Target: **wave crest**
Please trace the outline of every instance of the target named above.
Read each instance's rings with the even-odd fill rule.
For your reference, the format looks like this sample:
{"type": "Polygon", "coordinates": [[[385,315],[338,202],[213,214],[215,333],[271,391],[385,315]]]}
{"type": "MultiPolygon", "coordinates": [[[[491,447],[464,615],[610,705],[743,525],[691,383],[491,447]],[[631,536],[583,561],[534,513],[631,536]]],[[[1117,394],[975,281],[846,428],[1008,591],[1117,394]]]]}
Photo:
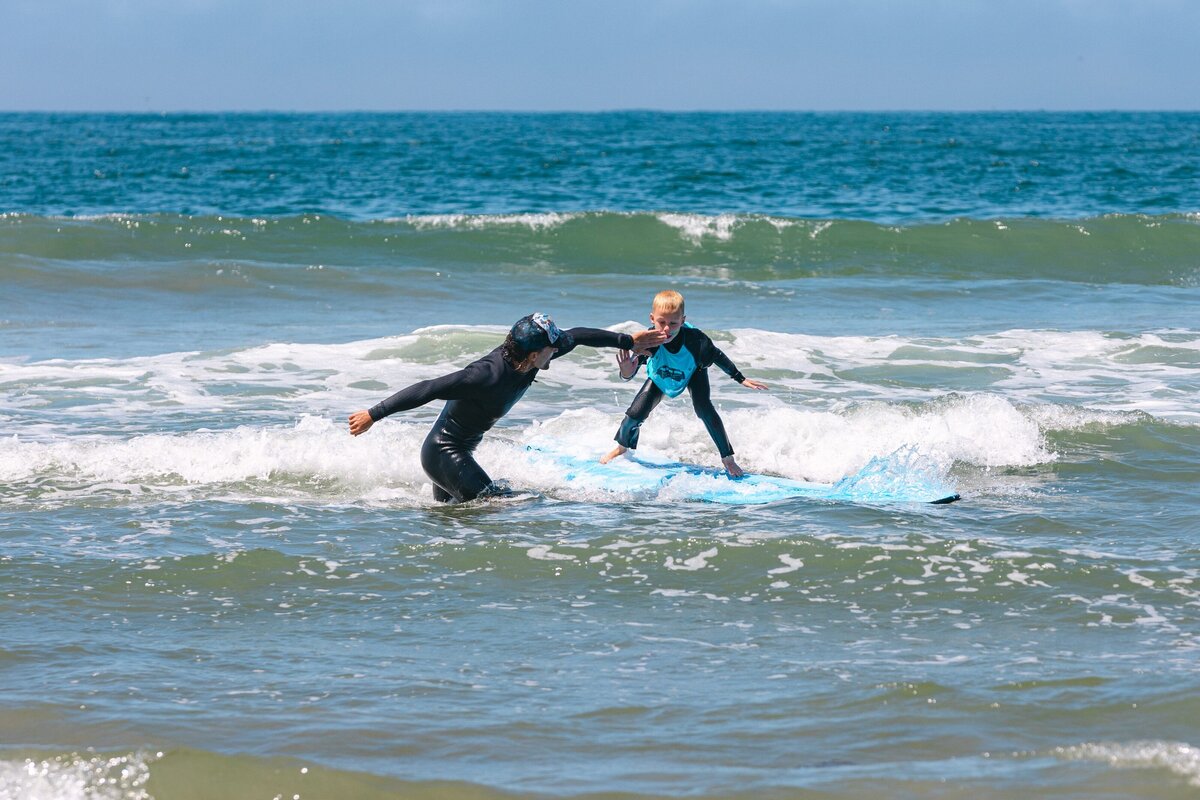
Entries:
{"type": "Polygon", "coordinates": [[[12,282],[63,281],[58,271],[73,271],[83,280],[146,281],[145,270],[192,270],[197,263],[267,270],[274,286],[313,278],[301,275],[308,266],[394,271],[400,265],[490,270],[498,263],[536,263],[557,275],[639,274],[649,262],[662,275],[693,275],[717,268],[742,281],[870,274],[928,277],[941,280],[1018,279],[1100,283],[1195,286],[1200,275],[1200,220],[1194,215],[1111,215],[1080,220],[1008,219],[890,225],[854,220],[816,220],[749,214],[700,215],[681,212],[548,212],[492,215],[453,214],[353,221],[322,215],[264,218],[154,214],[65,218],[15,214],[0,216],[0,278],[12,282]],[[133,260],[143,266],[131,275],[106,266],[133,260]]]}

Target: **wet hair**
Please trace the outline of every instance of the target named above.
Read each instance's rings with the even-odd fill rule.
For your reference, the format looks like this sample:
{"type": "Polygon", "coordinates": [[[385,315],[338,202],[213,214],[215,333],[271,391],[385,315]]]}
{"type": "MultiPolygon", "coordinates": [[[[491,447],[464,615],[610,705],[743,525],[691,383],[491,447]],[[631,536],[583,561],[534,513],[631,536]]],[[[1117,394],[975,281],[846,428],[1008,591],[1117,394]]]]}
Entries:
{"type": "Polygon", "coordinates": [[[511,333],[509,333],[502,345],[502,355],[509,364],[515,368],[521,365],[529,355],[529,351],[525,350],[516,343],[511,333]]]}
{"type": "Polygon", "coordinates": [[[658,293],[654,298],[652,304],[652,311],[667,313],[684,313],[684,298],[679,292],[672,290],[665,290],[658,293]]]}

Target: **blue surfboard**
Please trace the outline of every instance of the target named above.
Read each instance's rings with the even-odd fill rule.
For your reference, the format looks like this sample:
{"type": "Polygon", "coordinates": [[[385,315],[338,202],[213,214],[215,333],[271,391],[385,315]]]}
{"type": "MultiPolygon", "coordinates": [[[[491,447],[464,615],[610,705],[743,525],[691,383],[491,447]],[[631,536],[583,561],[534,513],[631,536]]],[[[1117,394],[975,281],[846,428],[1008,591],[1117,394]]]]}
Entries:
{"type": "Polygon", "coordinates": [[[583,458],[552,449],[530,445],[527,449],[532,461],[553,465],[571,487],[637,496],[738,505],[763,504],[799,498],[854,503],[951,503],[961,498],[937,471],[913,466],[912,454],[902,450],[887,457],[874,459],[858,472],[833,484],[804,481],[769,475],[748,473],[741,478],[732,478],[724,470],[645,456],[622,456],[603,466],[594,458],[583,458]]]}

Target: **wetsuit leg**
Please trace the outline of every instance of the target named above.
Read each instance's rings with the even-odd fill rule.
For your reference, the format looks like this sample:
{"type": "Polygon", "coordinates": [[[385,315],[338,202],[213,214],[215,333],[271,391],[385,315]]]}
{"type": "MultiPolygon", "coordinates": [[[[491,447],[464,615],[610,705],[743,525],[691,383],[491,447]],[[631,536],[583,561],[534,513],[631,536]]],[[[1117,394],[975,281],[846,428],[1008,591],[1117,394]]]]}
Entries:
{"type": "Polygon", "coordinates": [[[618,444],[629,449],[636,449],[641,425],[663,398],[665,393],[651,380],[647,379],[645,383],[628,408],[624,419],[615,438],[618,444]]]}
{"type": "Polygon", "coordinates": [[[476,498],[493,483],[487,474],[473,458],[472,452],[482,436],[456,436],[457,425],[442,415],[424,441],[421,452],[421,465],[434,484],[434,498],[442,502],[462,502],[476,498]]]}
{"type": "Polygon", "coordinates": [[[705,425],[710,435],[717,447],[722,458],[732,455],[734,451],[729,441],[722,421],[711,400],[709,379],[706,369],[697,369],[690,380],[687,387],[692,399],[694,409],[696,414],[705,425]]]}

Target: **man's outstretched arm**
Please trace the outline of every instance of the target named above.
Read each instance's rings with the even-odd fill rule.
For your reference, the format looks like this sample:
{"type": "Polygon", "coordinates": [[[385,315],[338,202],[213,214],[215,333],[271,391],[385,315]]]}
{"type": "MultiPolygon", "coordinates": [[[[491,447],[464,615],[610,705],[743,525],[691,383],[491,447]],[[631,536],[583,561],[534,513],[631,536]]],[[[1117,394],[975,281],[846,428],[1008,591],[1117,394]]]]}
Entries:
{"type": "Polygon", "coordinates": [[[607,330],[581,327],[569,329],[567,333],[572,337],[573,343],[571,347],[560,350],[554,355],[555,359],[572,351],[576,346],[581,345],[597,348],[613,348],[641,353],[666,341],[668,333],[651,329],[639,331],[631,335],[607,330]]]}
{"type": "Polygon", "coordinates": [[[437,378],[418,382],[399,391],[371,408],[352,413],[348,418],[351,435],[357,436],[367,431],[373,423],[391,414],[416,408],[434,400],[459,399],[468,396],[479,388],[486,377],[477,370],[468,368],[437,378]]]}

